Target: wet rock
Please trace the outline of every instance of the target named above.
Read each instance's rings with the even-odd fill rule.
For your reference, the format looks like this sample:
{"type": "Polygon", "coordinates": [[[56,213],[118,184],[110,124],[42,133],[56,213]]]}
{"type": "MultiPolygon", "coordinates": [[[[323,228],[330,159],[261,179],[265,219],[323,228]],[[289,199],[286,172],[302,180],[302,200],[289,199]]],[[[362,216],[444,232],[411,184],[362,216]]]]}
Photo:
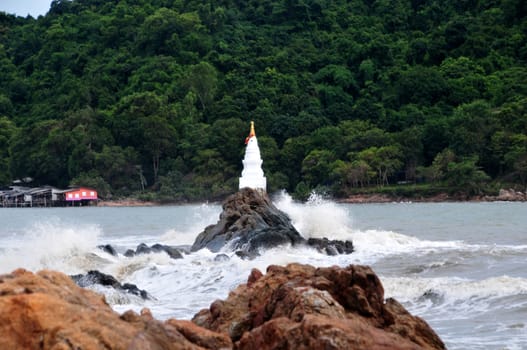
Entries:
{"type": "Polygon", "coordinates": [[[59,272],[41,271],[36,274],[20,269],[8,274],[0,275],[0,341],[0,349],[48,350],[57,349],[89,349],[96,350],[119,349],[161,349],[170,350],[193,349],[232,349],[232,343],[227,335],[205,330],[188,321],[171,320],[164,322],[155,320],[148,309],[143,309],[140,315],[131,310],[121,315],[111,309],[102,296],[89,290],[78,287],[69,277],[59,272]]]}
{"type": "Polygon", "coordinates": [[[440,293],[431,289],[428,289],[417,299],[422,302],[426,300],[431,302],[435,305],[443,304],[444,300],[444,296],[440,293]]]}
{"type": "Polygon", "coordinates": [[[250,253],[257,253],[259,249],[273,247],[286,244],[297,245],[306,241],[293,226],[288,216],[274,206],[266,193],[248,188],[244,188],[225,199],[223,206],[223,210],[217,223],[209,226],[199,234],[191,248],[191,252],[206,248],[213,252],[217,252],[227,245],[234,251],[238,250],[250,253]]]}
{"type": "Polygon", "coordinates": [[[218,300],[194,316],[193,322],[212,331],[229,334],[237,349],[415,349],[445,349],[443,342],[425,321],[408,313],[395,299],[384,300],[384,292],[381,282],[369,267],[353,265],[343,268],[338,267],[318,268],[309,265],[291,264],[285,267],[270,265],[265,276],[257,270],[253,269],[247,283],[239,286],[231,292],[226,300],[218,300]]]}
{"type": "Polygon", "coordinates": [[[178,248],[171,246],[159,244],[155,244],[151,246],[152,251],[157,252],[165,251],[172,259],[182,259],[183,257],[182,253],[180,252],[178,248]]]}
{"type": "Polygon", "coordinates": [[[142,254],[148,254],[153,253],[164,252],[168,254],[170,258],[175,259],[180,259],[184,258],[181,251],[183,250],[178,247],[160,244],[156,244],[149,246],[144,243],[141,243],[136,247],[135,252],[133,249],[129,249],[123,254],[127,257],[131,257],[142,254]]]}
{"type": "Polygon", "coordinates": [[[151,299],[148,293],[144,290],[139,289],[135,284],[126,283],[122,284],[114,277],[96,270],[92,270],[87,273],[75,275],[70,276],[77,285],[84,288],[97,284],[100,285],[114,288],[116,290],[124,292],[138,296],[144,299],[151,299]]]}
{"type": "Polygon", "coordinates": [[[144,243],[140,243],[137,247],[135,251],[136,256],[137,255],[142,254],[148,254],[152,252],[152,249],[149,247],[144,243]]]}
{"type": "Polygon", "coordinates": [[[124,254],[124,256],[128,257],[132,257],[135,256],[135,251],[132,249],[127,249],[124,254]]]}
{"type": "Polygon", "coordinates": [[[328,255],[351,254],[354,250],[352,241],[332,240],[325,238],[310,238],[306,241],[308,245],[314,247],[319,251],[328,255]]]}
{"type": "Polygon", "coordinates": [[[253,252],[248,252],[240,250],[236,251],[235,250],[235,255],[243,260],[251,260],[257,257],[258,255],[257,253],[253,252]]]}
{"type": "Polygon", "coordinates": [[[190,250],[196,251],[205,247],[216,253],[228,243],[233,250],[240,250],[246,252],[255,252],[260,248],[269,248],[277,245],[302,243],[303,239],[291,223],[287,215],[276,208],[265,193],[260,191],[244,188],[226,199],[223,205],[223,211],[217,224],[207,227],[203,232],[199,234],[190,250]]]}
{"type": "Polygon", "coordinates": [[[98,248],[107,253],[113,256],[117,256],[118,255],[117,252],[114,247],[109,244],[105,244],[107,245],[99,245],[98,248]]]}

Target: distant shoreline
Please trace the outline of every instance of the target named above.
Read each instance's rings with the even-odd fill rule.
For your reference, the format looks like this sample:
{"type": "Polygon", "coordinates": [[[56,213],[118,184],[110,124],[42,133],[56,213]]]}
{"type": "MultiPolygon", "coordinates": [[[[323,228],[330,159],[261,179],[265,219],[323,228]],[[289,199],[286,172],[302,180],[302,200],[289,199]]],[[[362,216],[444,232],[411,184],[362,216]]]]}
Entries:
{"type": "MultiPolygon", "coordinates": [[[[509,202],[527,202],[527,193],[520,192],[512,190],[500,190],[499,194],[494,196],[486,195],[476,195],[470,196],[462,194],[450,195],[446,193],[442,193],[431,196],[412,197],[396,196],[375,193],[369,194],[356,194],[341,198],[334,198],[335,202],[342,203],[357,204],[380,203],[410,202],[423,203],[460,202],[494,202],[498,201],[509,202]]],[[[136,199],[129,199],[105,200],[99,200],[97,206],[104,207],[135,207],[181,205],[186,205],[194,203],[192,202],[183,202],[179,201],[169,202],[143,201],[136,199]]],[[[221,201],[216,202],[221,204],[221,201]]]]}
{"type": "Polygon", "coordinates": [[[429,196],[418,196],[412,197],[391,195],[375,193],[369,194],[359,194],[351,195],[337,201],[343,203],[377,203],[400,202],[427,202],[431,203],[450,202],[494,202],[498,201],[511,202],[523,202],[527,201],[527,192],[523,192],[512,189],[500,189],[497,195],[470,195],[461,193],[457,194],[449,194],[445,192],[441,192],[437,194],[429,196]]]}
{"type": "Polygon", "coordinates": [[[99,200],[97,204],[97,206],[102,207],[127,207],[148,206],[159,206],[163,204],[151,201],[144,201],[133,199],[120,199],[118,200],[99,200]]]}
{"type": "Polygon", "coordinates": [[[428,197],[414,197],[392,196],[381,194],[369,194],[365,195],[363,194],[352,195],[345,198],[336,199],[337,202],[342,203],[358,204],[377,203],[411,202],[426,203],[437,203],[460,202],[496,202],[500,201],[505,202],[527,202],[527,197],[524,195],[520,195],[511,197],[509,196],[495,196],[481,195],[475,196],[453,195],[449,195],[445,193],[440,194],[428,197]]]}

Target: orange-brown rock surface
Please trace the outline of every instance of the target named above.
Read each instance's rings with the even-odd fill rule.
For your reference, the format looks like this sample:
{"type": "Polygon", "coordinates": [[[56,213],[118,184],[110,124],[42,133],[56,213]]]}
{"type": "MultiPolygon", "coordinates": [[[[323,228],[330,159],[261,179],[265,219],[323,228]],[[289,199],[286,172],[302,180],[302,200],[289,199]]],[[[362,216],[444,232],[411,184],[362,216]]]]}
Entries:
{"type": "Polygon", "coordinates": [[[423,319],[411,315],[396,301],[392,299],[384,300],[384,292],[381,282],[369,267],[353,265],[346,268],[335,267],[317,268],[307,265],[291,264],[285,267],[277,266],[269,266],[265,275],[257,270],[253,270],[246,284],[241,285],[231,292],[226,300],[214,302],[209,309],[205,309],[196,314],[193,320],[196,324],[217,332],[227,333],[235,343],[237,349],[418,349],[444,349],[445,345],[423,319]]]}
{"type": "Polygon", "coordinates": [[[205,330],[187,321],[171,321],[163,322],[155,320],[146,308],[140,315],[130,311],[120,315],[112,310],[106,303],[103,296],[79,287],[67,276],[61,273],[50,271],[41,271],[36,274],[20,269],[10,274],[0,275],[0,349],[18,350],[81,349],[87,350],[108,349],[166,350],[173,349],[211,349],[232,348],[232,343],[226,335],[205,330]]]}
{"type": "Polygon", "coordinates": [[[44,270],[35,274],[22,269],[0,276],[0,349],[18,350],[47,349],[113,349],[169,350],[174,349],[409,349],[445,349],[443,343],[425,321],[410,314],[393,299],[384,300],[384,292],[380,281],[369,267],[360,266],[317,268],[308,265],[292,264],[285,267],[269,266],[265,275],[256,269],[251,272],[247,282],[234,289],[226,300],[213,302],[210,307],[199,312],[191,322],[172,319],[163,322],[154,319],[147,308],[140,315],[130,310],[119,316],[105,301],[103,296],[79,287],[67,276],[62,273],[44,270]]]}

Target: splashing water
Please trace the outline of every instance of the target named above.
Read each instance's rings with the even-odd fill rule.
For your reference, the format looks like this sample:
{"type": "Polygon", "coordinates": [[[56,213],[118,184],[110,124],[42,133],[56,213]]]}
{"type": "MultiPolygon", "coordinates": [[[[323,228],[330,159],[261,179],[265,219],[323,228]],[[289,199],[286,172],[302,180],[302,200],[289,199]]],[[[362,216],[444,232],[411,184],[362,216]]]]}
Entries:
{"type": "Polygon", "coordinates": [[[101,234],[100,226],[93,224],[85,224],[76,226],[72,224],[67,224],[58,219],[50,219],[34,223],[23,231],[22,235],[12,239],[8,247],[3,254],[1,268],[3,272],[9,272],[17,268],[22,267],[28,270],[35,271],[42,269],[52,269],[69,273],[81,273],[87,266],[92,266],[94,262],[105,263],[102,258],[89,254],[96,246],[101,234]]]}
{"type": "Polygon", "coordinates": [[[228,257],[216,259],[218,255],[204,249],[175,260],[163,252],[125,258],[123,251],[142,242],[181,245],[191,244],[200,231],[217,221],[222,207],[216,204],[149,208],[80,208],[75,210],[53,209],[27,209],[0,211],[0,266],[3,273],[21,267],[35,271],[46,267],[70,274],[85,273],[92,268],[115,276],[123,283],[134,283],[155,298],[147,301],[101,288],[113,308],[120,312],[149,306],[156,318],[166,319],[172,317],[187,319],[216,299],[224,299],[233,288],[245,282],[253,267],[264,272],[268,265],[296,262],[320,266],[359,264],[370,265],[379,276],[385,288],[385,297],[392,297],[401,302],[410,312],[423,318],[435,329],[451,350],[527,349],[527,277],[525,270],[527,243],[524,229],[527,225],[524,204],[418,204],[352,205],[335,203],[319,195],[312,195],[307,203],[297,203],[284,192],[274,198],[275,205],[289,215],[298,231],[306,237],[323,237],[353,241],[355,252],[349,255],[327,256],[307,247],[285,246],[264,251],[254,260],[242,260],[232,252],[222,252],[228,257]],[[111,256],[96,247],[108,243],[118,247],[119,256],[111,256]],[[492,218],[492,222],[482,221],[481,217],[492,218]]]}
{"type": "Polygon", "coordinates": [[[321,195],[313,192],[305,204],[296,202],[283,190],[275,200],[276,207],[287,213],[290,217],[295,228],[306,238],[323,238],[345,240],[351,239],[351,222],[349,214],[345,208],[334,202],[326,199],[321,195]]]}

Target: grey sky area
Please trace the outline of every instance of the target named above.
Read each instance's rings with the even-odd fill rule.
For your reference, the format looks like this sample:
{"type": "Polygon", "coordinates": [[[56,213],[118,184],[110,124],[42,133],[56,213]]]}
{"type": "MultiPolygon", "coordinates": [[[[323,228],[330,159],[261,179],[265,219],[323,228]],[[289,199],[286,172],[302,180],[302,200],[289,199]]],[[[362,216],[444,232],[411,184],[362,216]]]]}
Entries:
{"type": "Polygon", "coordinates": [[[50,6],[51,0],[0,0],[0,10],[9,14],[14,14],[18,16],[26,17],[28,14],[35,18],[48,12],[50,6]]]}

